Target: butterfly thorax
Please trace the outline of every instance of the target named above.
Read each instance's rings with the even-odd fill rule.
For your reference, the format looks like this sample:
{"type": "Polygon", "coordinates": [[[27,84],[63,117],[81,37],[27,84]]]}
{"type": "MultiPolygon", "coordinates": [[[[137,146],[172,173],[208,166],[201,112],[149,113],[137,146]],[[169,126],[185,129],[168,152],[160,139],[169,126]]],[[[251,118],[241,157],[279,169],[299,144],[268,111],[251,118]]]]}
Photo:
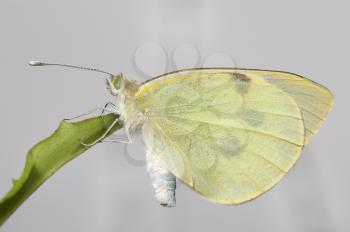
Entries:
{"type": "Polygon", "coordinates": [[[136,81],[130,80],[124,78],[123,81],[124,82],[116,97],[116,107],[121,120],[123,121],[125,127],[126,127],[132,132],[138,130],[142,124],[144,118],[142,113],[137,109],[135,102],[135,94],[137,91],[140,85],[136,81]]]}

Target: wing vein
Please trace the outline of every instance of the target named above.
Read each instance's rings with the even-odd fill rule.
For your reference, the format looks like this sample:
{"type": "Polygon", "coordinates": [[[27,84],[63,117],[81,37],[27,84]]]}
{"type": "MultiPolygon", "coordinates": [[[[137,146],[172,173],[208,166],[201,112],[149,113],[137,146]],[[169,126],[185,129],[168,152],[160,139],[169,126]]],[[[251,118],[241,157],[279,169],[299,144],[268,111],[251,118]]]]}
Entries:
{"type": "Polygon", "coordinates": [[[246,149],[247,153],[248,154],[258,157],[264,160],[269,163],[273,166],[277,168],[280,172],[285,173],[286,173],[288,172],[279,166],[274,162],[268,159],[262,155],[254,151],[246,149]]]}
{"type": "MultiPolygon", "coordinates": [[[[226,125],[224,126],[226,126],[240,130],[246,130],[250,132],[256,133],[268,136],[276,138],[300,147],[304,145],[300,144],[297,143],[282,137],[280,137],[276,135],[269,133],[257,130],[255,130],[251,128],[244,128],[231,125],[226,125]]],[[[172,117],[175,117],[191,121],[204,123],[213,125],[222,127],[225,125],[218,124],[217,123],[209,122],[201,120],[195,120],[187,118],[175,116],[172,117]]]]}

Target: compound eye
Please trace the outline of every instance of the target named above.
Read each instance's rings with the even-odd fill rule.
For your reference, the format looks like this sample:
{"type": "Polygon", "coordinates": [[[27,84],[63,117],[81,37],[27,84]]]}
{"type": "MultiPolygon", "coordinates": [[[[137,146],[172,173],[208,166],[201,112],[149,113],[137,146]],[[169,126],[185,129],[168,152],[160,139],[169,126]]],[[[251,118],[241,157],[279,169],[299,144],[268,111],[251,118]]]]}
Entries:
{"type": "Polygon", "coordinates": [[[122,84],[122,79],[123,81],[122,75],[116,75],[118,76],[113,76],[111,80],[112,83],[115,89],[119,90],[121,88],[122,84]]]}

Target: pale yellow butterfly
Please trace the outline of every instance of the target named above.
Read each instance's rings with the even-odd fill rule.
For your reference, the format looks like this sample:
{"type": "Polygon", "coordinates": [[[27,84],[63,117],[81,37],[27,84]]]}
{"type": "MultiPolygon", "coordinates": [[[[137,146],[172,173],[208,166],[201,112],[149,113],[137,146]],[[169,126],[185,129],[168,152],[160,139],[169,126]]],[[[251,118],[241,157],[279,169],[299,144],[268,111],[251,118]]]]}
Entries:
{"type": "MultiPolygon", "coordinates": [[[[140,130],[148,151],[156,157],[164,168],[201,195],[215,202],[225,204],[237,204],[251,200],[270,189],[286,174],[295,163],[304,147],[320,128],[333,103],[333,95],[328,89],[312,81],[298,75],[286,72],[246,69],[220,68],[204,68],[183,70],[165,74],[142,83],[129,80],[120,75],[114,76],[107,80],[108,88],[117,98],[117,111],[129,137],[129,132],[140,130]]],[[[153,185],[158,188],[163,182],[158,182],[153,185]]],[[[172,206],[166,198],[164,205],[172,206]]],[[[31,65],[45,65],[47,64],[38,62],[31,65]]],[[[157,196],[158,200],[162,203],[162,196],[157,196]]]]}

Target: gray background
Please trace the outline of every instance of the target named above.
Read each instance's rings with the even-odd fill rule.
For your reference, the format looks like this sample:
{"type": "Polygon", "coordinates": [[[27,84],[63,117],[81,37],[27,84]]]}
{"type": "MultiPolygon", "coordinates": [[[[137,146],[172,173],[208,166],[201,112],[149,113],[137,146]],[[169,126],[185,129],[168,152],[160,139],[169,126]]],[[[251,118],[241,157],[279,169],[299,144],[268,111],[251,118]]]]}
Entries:
{"type": "Polygon", "coordinates": [[[169,209],[158,206],[153,197],[151,186],[142,163],[144,152],[140,142],[128,147],[120,144],[101,144],[65,166],[28,199],[0,230],[9,231],[182,231],[349,231],[350,224],[348,220],[350,203],[348,134],[349,128],[349,60],[350,18],[348,1],[335,0],[331,1],[274,0],[260,1],[202,1],[198,0],[166,1],[95,1],[1,0],[0,5],[0,97],[1,113],[0,196],[4,195],[11,186],[11,178],[21,175],[27,150],[38,141],[47,136],[55,129],[62,118],[79,114],[111,100],[105,88],[103,75],[97,73],[55,68],[31,68],[25,63],[33,59],[99,67],[111,72],[124,74],[141,80],[147,78],[147,74],[156,75],[175,68],[164,67],[166,59],[163,49],[169,54],[184,44],[176,53],[173,60],[180,68],[193,66],[198,56],[194,48],[198,49],[201,61],[208,65],[231,65],[231,56],[238,67],[284,70],[298,73],[323,84],[333,91],[336,99],[335,104],[321,131],[305,149],[299,161],[289,174],[272,190],[252,202],[235,207],[214,204],[204,199],[183,185],[179,187],[177,194],[178,203],[176,208],[169,209]]]}

